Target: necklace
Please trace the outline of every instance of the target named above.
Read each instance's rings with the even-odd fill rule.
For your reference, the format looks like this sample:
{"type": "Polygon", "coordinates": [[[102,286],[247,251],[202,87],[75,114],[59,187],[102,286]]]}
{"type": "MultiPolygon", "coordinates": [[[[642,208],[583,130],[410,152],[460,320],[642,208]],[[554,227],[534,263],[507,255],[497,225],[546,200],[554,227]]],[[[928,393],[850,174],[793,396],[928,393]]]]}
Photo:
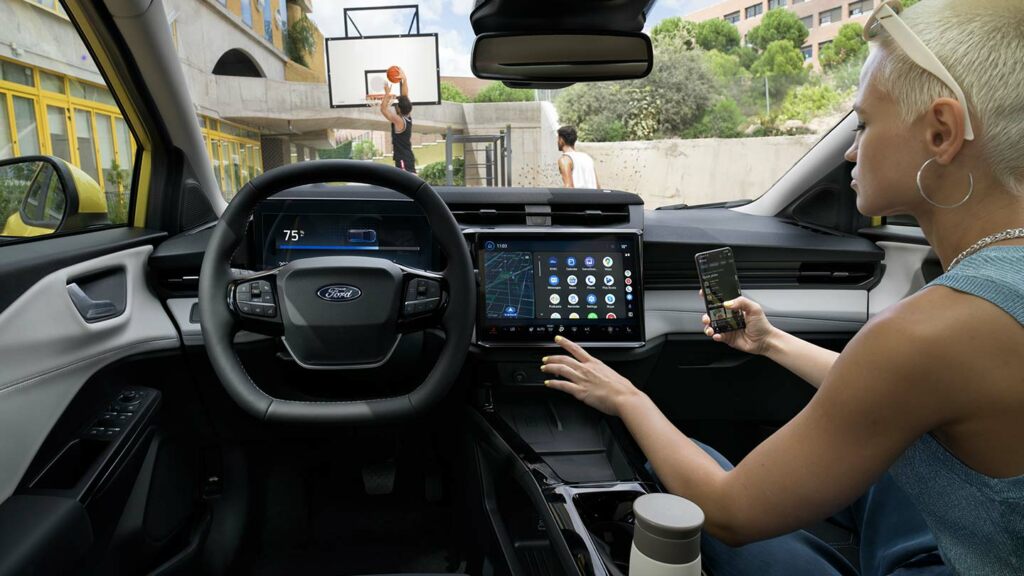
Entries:
{"type": "Polygon", "coordinates": [[[985,237],[969,247],[958,255],[951,263],[947,270],[950,270],[956,266],[964,259],[974,254],[989,245],[997,242],[1024,237],[1024,228],[1011,228],[985,237]]]}

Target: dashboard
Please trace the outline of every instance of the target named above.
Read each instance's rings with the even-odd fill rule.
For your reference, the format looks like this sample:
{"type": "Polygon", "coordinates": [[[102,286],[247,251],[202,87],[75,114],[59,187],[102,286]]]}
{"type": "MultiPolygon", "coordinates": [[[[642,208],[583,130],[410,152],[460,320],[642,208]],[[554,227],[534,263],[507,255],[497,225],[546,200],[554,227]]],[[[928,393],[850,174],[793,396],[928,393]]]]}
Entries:
{"type": "MultiPolygon", "coordinates": [[[[463,229],[477,271],[478,293],[476,344],[485,347],[554,347],[554,336],[562,335],[583,343],[608,347],[639,347],[644,345],[642,230],[634,228],[608,230],[586,227],[543,228],[487,226],[463,229]]],[[[441,271],[445,259],[433,240],[428,223],[413,202],[381,193],[342,200],[318,197],[313,191],[279,194],[262,202],[253,215],[247,259],[249,269],[270,270],[304,258],[347,255],[381,258],[412,268],[441,271]]]]}

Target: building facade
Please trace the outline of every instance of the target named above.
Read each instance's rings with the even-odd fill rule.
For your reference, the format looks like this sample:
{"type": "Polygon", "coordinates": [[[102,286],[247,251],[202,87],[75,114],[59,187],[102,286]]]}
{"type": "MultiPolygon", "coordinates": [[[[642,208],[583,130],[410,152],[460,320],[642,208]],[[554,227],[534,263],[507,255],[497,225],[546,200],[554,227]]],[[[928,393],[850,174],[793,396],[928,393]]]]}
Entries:
{"type": "Polygon", "coordinates": [[[764,14],[769,10],[782,8],[795,13],[809,30],[809,35],[801,49],[806,60],[818,68],[820,50],[834,40],[843,24],[854,22],[863,25],[879,0],[726,0],[684,16],[687,20],[702,21],[721,18],[736,25],[742,38],[754,27],[760,23],[764,14]]]}

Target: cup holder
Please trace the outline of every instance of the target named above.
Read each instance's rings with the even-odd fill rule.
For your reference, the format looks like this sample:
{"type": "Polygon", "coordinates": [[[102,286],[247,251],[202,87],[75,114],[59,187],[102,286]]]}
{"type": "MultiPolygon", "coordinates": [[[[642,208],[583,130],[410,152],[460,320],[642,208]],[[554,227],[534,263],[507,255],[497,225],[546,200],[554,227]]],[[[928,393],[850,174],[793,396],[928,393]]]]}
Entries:
{"type": "Polygon", "coordinates": [[[573,495],[573,505],[590,535],[595,547],[609,569],[614,568],[622,574],[628,574],[628,568],[634,528],[633,501],[646,493],[639,490],[619,489],[617,490],[599,490],[580,492],[573,495]]]}

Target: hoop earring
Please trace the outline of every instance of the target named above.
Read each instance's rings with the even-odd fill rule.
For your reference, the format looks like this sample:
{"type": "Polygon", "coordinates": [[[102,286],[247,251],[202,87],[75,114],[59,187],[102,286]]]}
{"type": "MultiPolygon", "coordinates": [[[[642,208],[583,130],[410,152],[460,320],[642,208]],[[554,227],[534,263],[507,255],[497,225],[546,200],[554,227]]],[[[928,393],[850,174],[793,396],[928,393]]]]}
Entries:
{"type": "Polygon", "coordinates": [[[969,173],[970,188],[966,196],[959,202],[955,204],[949,205],[940,204],[934,201],[927,196],[923,188],[922,181],[922,175],[924,171],[932,162],[936,160],[935,156],[924,163],[918,172],[916,180],[919,193],[927,202],[936,207],[946,209],[953,209],[961,206],[969,200],[973,193],[974,189],[974,184],[973,173],[969,173]]]}

